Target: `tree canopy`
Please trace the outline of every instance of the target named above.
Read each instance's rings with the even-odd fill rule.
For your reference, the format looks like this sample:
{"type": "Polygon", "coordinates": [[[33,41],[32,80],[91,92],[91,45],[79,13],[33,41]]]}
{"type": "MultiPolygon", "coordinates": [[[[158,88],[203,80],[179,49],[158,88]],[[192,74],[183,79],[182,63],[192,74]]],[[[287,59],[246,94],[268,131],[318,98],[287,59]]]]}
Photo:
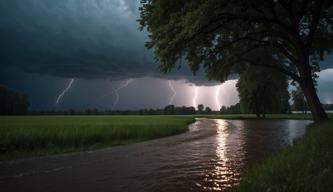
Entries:
{"type": "Polygon", "coordinates": [[[3,86],[0,86],[0,115],[22,115],[26,114],[28,110],[29,104],[28,98],[26,94],[20,93],[21,92],[11,90],[3,86]]]}
{"type": "Polygon", "coordinates": [[[201,115],[204,109],[204,105],[203,104],[199,104],[197,107],[199,115],[200,113],[201,115]]]}
{"type": "Polygon", "coordinates": [[[289,111],[289,102],[288,81],[285,75],[272,69],[248,67],[249,68],[242,72],[236,86],[239,93],[240,100],[240,104],[242,113],[255,113],[259,117],[262,115],[264,118],[266,113],[285,113],[289,111]]]}
{"type": "Polygon", "coordinates": [[[307,106],[306,99],[305,101],[304,95],[300,87],[297,86],[295,91],[294,89],[292,92],[293,108],[293,110],[298,111],[303,111],[301,112],[306,113],[308,107],[307,106]]]}
{"type": "Polygon", "coordinates": [[[242,113],[240,107],[240,103],[237,103],[237,104],[229,106],[230,107],[222,106],[219,112],[221,114],[240,114],[242,113]]]}
{"type": "Polygon", "coordinates": [[[333,2],[329,0],[310,1],[306,0],[258,0],[254,1],[242,0],[196,0],[176,1],[154,0],[142,0],[140,10],[140,22],[142,29],[146,28],[150,34],[146,47],[153,48],[157,60],[160,64],[161,72],[168,73],[172,68],[181,66],[180,61],[185,58],[194,74],[202,66],[209,79],[223,81],[227,79],[230,74],[237,73],[247,65],[261,66],[277,70],[287,75],[300,85],[307,99],[315,121],[326,120],[327,116],[322,107],[315,90],[315,82],[316,72],[320,69],[319,62],[324,59],[325,52],[330,52],[333,46],[333,2]]]}

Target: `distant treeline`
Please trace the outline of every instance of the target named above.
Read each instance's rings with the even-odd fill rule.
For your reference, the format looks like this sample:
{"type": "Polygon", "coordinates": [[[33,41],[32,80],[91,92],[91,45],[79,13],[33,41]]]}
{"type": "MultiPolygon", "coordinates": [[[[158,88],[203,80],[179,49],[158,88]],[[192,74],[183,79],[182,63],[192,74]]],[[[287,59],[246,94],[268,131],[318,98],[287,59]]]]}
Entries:
{"type": "Polygon", "coordinates": [[[227,107],[223,106],[220,111],[214,111],[209,107],[205,107],[202,104],[198,105],[198,110],[195,109],[195,107],[179,106],[169,105],[162,109],[151,109],[131,110],[102,110],[94,109],[76,110],[72,109],[64,110],[46,110],[30,111],[29,114],[32,115],[193,115],[226,114],[241,114],[239,102],[238,104],[227,107]]]}
{"type": "MultiPolygon", "coordinates": [[[[214,115],[221,114],[242,114],[241,108],[239,103],[235,104],[228,107],[223,105],[219,111],[214,111],[207,107],[203,109],[199,106],[197,111],[194,107],[179,106],[169,105],[162,109],[152,109],[130,110],[102,110],[94,109],[76,110],[72,109],[64,110],[47,110],[31,111],[27,114],[32,115],[195,115],[216,114],[214,115]]],[[[333,104],[322,104],[326,110],[332,110],[333,104]]]]}
{"type": "MultiPolygon", "coordinates": [[[[193,115],[198,114],[194,107],[168,105],[163,109],[152,109],[130,110],[105,110],[101,111],[97,109],[76,110],[72,109],[66,110],[56,110],[36,111],[32,111],[28,114],[33,115],[193,115]]],[[[214,113],[211,110],[210,113],[214,113]]],[[[215,112],[216,115],[219,112],[215,112]]]]}
{"type": "Polygon", "coordinates": [[[27,95],[19,92],[17,91],[11,90],[3,86],[0,86],[0,115],[23,115],[27,114],[29,105],[29,103],[27,95]]]}
{"type": "Polygon", "coordinates": [[[222,106],[220,110],[220,114],[241,114],[241,110],[240,103],[237,103],[237,104],[229,106],[230,107],[222,106]]]}
{"type": "Polygon", "coordinates": [[[325,110],[333,110],[333,104],[323,104],[324,111],[325,110]]]}

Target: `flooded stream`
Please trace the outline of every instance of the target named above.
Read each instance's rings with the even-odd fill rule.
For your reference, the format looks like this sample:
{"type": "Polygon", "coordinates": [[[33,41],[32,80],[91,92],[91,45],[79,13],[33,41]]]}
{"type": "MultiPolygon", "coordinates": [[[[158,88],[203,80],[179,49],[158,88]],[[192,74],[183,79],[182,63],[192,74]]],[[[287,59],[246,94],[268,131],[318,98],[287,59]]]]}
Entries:
{"type": "Polygon", "coordinates": [[[53,156],[34,159],[0,162],[0,191],[110,191],[221,191],[226,187],[240,183],[241,173],[246,167],[262,160],[269,155],[284,147],[292,144],[295,139],[302,136],[306,130],[306,126],[312,121],[288,120],[227,120],[197,119],[197,121],[189,126],[189,131],[180,135],[134,144],[93,151],[53,156]]]}

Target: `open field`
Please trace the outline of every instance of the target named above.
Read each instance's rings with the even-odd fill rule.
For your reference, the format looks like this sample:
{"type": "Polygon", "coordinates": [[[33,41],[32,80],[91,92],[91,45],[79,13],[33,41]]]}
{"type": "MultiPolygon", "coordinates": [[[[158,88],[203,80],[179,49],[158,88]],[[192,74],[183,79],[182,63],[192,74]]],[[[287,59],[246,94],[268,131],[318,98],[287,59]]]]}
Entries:
{"type": "Polygon", "coordinates": [[[281,192],[294,191],[331,191],[333,183],[333,120],[312,126],[304,137],[293,146],[289,147],[261,163],[249,169],[245,174],[240,185],[231,189],[230,191],[247,191],[269,191],[273,192],[277,191],[281,192]]]}
{"type": "Polygon", "coordinates": [[[88,150],[117,145],[130,143],[162,137],[185,132],[189,123],[193,121],[193,116],[21,116],[13,117],[0,117],[0,160],[36,156],[60,153],[84,150],[88,150]]]}

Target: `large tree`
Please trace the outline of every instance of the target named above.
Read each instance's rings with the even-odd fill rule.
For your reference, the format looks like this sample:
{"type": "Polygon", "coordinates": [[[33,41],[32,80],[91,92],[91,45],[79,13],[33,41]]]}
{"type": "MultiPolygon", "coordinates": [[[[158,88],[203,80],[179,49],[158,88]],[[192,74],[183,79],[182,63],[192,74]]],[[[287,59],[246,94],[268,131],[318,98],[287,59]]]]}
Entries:
{"type": "Polygon", "coordinates": [[[287,75],[299,84],[304,93],[315,121],[327,120],[327,116],[321,105],[315,89],[315,76],[319,69],[319,61],[323,59],[324,51],[329,51],[333,46],[333,1],[329,0],[257,0],[253,1],[243,0],[178,0],[174,1],[160,0],[141,0],[140,17],[139,21],[143,30],[145,26],[149,33],[149,41],[145,44],[149,48],[153,48],[161,69],[165,73],[170,71],[184,57],[194,74],[202,65],[209,79],[224,81],[232,73],[237,73],[241,66],[246,65],[262,66],[280,71],[287,75]],[[266,62],[272,59],[276,62],[266,62]]]}
{"type": "Polygon", "coordinates": [[[242,72],[236,86],[239,93],[240,103],[242,113],[255,113],[258,119],[261,114],[264,118],[266,113],[285,113],[289,111],[289,102],[288,81],[285,75],[279,72],[270,69],[250,66],[242,72]]]}
{"type": "Polygon", "coordinates": [[[0,115],[25,115],[28,111],[29,103],[27,95],[20,92],[9,89],[6,87],[0,85],[0,115]]]}
{"type": "Polygon", "coordinates": [[[301,112],[306,113],[307,109],[307,105],[306,101],[304,97],[304,95],[300,87],[297,86],[295,91],[294,89],[292,92],[293,108],[293,110],[298,111],[303,111],[301,112]]]}

